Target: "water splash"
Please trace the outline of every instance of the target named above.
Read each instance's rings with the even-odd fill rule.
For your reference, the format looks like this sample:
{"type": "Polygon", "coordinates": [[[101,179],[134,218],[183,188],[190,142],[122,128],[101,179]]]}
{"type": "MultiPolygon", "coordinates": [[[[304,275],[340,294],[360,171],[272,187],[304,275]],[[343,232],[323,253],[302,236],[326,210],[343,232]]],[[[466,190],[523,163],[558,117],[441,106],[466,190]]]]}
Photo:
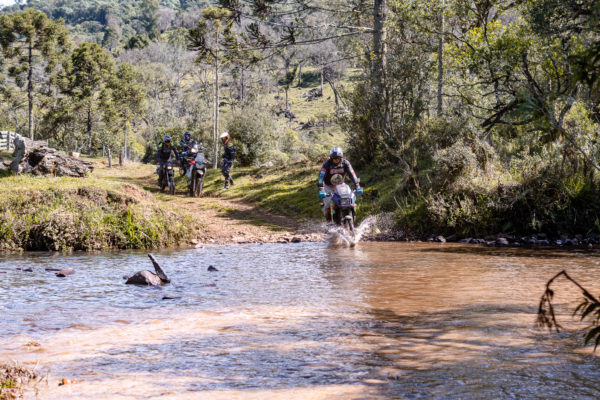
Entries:
{"type": "Polygon", "coordinates": [[[373,216],[368,216],[363,220],[359,226],[355,227],[354,234],[349,233],[347,230],[340,226],[326,225],[326,231],[328,235],[328,242],[330,247],[355,247],[356,245],[361,239],[363,235],[373,228],[377,221],[377,217],[373,216]]]}

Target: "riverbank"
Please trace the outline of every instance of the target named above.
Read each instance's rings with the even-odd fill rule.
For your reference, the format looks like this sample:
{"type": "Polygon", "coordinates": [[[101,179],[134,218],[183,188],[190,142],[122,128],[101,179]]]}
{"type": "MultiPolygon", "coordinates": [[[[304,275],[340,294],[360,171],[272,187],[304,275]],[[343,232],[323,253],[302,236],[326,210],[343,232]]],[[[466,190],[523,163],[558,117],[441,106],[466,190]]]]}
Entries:
{"type": "MultiPolygon", "coordinates": [[[[204,197],[192,198],[187,195],[185,177],[176,177],[177,188],[175,196],[159,192],[156,183],[155,166],[131,162],[122,167],[109,168],[103,161],[95,160],[95,171],[88,178],[75,178],[12,176],[2,177],[0,182],[6,190],[0,201],[0,249],[4,251],[35,250],[68,251],[78,250],[87,251],[118,249],[139,249],[198,246],[204,243],[255,243],[313,241],[322,239],[322,235],[312,228],[310,206],[298,203],[298,196],[308,201],[308,193],[286,193],[296,201],[291,202],[282,188],[266,177],[250,169],[240,170],[233,176],[240,181],[230,192],[223,192],[220,171],[209,170],[206,180],[204,197]],[[259,192],[246,190],[250,187],[261,188],[259,192]]],[[[288,178],[293,180],[297,177],[293,171],[288,178]]],[[[282,174],[276,173],[277,180],[282,174]]]]}

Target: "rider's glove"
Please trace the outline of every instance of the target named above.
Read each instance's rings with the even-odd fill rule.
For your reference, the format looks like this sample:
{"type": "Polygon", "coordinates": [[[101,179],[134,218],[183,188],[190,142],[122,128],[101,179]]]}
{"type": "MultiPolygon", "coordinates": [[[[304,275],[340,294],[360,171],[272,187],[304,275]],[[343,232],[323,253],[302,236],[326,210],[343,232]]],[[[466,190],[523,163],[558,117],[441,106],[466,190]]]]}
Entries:
{"type": "Polygon", "coordinates": [[[323,198],[327,197],[327,193],[325,192],[323,187],[321,187],[319,188],[319,192],[318,194],[319,198],[323,199],[323,198]]]}
{"type": "Polygon", "coordinates": [[[355,193],[358,195],[362,195],[364,192],[363,188],[359,187],[361,186],[357,184],[355,189],[355,193]]]}

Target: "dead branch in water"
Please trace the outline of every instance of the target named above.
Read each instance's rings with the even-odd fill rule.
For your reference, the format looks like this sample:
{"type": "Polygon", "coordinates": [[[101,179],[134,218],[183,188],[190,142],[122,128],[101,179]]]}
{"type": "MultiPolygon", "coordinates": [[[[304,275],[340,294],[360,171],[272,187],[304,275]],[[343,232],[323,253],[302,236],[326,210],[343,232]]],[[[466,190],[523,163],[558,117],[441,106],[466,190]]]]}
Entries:
{"type": "MultiPolygon", "coordinates": [[[[577,286],[582,292],[586,300],[575,310],[574,314],[581,310],[582,320],[590,312],[600,306],[600,302],[588,291],[580,284],[575,280],[569,276],[565,270],[562,270],[548,281],[546,285],[546,290],[541,298],[538,310],[537,319],[536,323],[538,327],[546,327],[550,330],[554,329],[559,333],[561,327],[557,322],[552,301],[554,292],[550,287],[554,280],[561,276],[563,276],[577,286]]],[[[589,339],[589,332],[586,338],[586,344],[589,339]]],[[[594,328],[590,333],[594,331],[594,328]]]]}

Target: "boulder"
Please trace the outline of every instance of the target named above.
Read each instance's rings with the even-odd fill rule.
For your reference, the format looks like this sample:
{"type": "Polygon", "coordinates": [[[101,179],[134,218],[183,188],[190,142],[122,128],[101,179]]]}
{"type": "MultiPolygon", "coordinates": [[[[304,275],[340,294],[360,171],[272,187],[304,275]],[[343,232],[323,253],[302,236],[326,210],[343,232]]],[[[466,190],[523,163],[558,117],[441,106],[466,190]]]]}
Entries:
{"type": "Polygon", "coordinates": [[[126,284],[146,285],[153,286],[157,286],[171,282],[169,278],[160,266],[152,254],[148,254],[148,256],[151,260],[156,272],[152,272],[147,270],[137,272],[132,276],[127,278],[126,284]]]}
{"type": "Polygon", "coordinates": [[[83,161],[79,159],[59,152],[55,149],[48,147],[46,141],[35,141],[22,137],[18,137],[14,139],[15,149],[13,155],[15,157],[11,164],[11,169],[15,174],[28,173],[35,175],[63,176],[78,177],[85,177],[93,168],[92,163],[83,161]]]}
{"type": "Polygon", "coordinates": [[[314,88],[303,94],[302,95],[301,97],[306,98],[306,101],[313,101],[317,99],[318,98],[323,96],[321,90],[318,88],[314,88]]]}
{"type": "Polygon", "coordinates": [[[157,276],[159,275],[147,270],[137,272],[132,276],[127,279],[126,284],[146,285],[153,286],[158,286],[162,284],[162,280],[157,276]]]}
{"type": "Polygon", "coordinates": [[[509,246],[510,244],[507,238],[501,237],[497,239],[496,238],[495,245],[500,246],[509,246]]]}

